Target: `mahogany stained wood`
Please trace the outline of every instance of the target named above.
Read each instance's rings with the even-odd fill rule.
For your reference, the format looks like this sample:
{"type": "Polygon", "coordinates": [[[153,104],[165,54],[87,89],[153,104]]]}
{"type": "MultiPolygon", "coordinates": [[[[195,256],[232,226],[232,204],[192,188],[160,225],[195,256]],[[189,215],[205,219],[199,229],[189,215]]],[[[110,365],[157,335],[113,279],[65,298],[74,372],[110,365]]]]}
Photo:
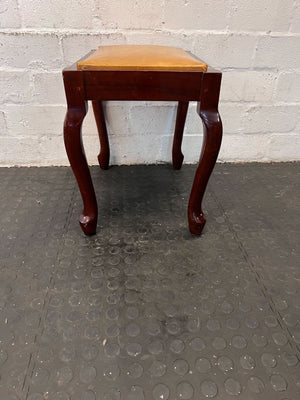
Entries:
{"type": "Polygon", "coordinates": [[[87,101],[92,100],[93,107],[100,140],[100,152],[98,158],[101,169],[107,169],[109,164],[109,144],[102,104],[106,100],[154,100],[178,101],[178,106],[172,152],[173,168],[180,169],[183,159],[181,147],[183,133],[189,101],[198,101],[197,111],[202,121],[204,129],[204,138],[198,166],[195,175],[190,196],[188,208],[188,220],[190,232],[194,234],[201,234],[206,221],[202,209],[202,202],[207,184],[215,164],[220,148],[222,136],[222,124],[218,109],[219,94],[222,74],[209,67],[206,72],[184,71],[107,71],[78,70],[73,66],[63,71],[64,82],[68,108],[65,119],[64,128],[64,137],[67,154],[81,193],[83,204],[83,210],[80,216],[79,221],[84,234],[90,235],[96,233],[98,211],[95,193],[82,143],[81,130],[82,123],[87,111],[87,101]]]}
{"type": "Polygon", "coordinates": [[[221,144],[222,136],[222,122],[218,110],[218,105],[221,80],[221,74],[215,74],[205,74],[203,77],[200,100],[197,105],[197,111],[202,120],[204,134],[199,163],[196,172],[190,196],[188,208],[188,218],[190,231],[194,234],[200,234],[204,227],[206,220],[202,210],[202,202],[208,181],[215,165],[221,144]]]}
{"type": "Polygon", "coordinates": [[[102,169],[108,169],[110,153],[108,136],[106,126],[102,103],[101,101],[94,100],[93,102],[92,100],[93,109],[98,130],[99,137],[100,141],[100,152],[98,156],[98,160],[99,164],[102,169]]]}
{"type": "Polygon", "coordinates": [[[146,71],[94,71],[88,70],[79,72],[83,74],[86,98],[90,100],[137,100],[170,101],[178,100],[179,101],[197,101],[199,98],[199,93],[201,86],[202,72],[146,71]]]}
{"type": "Polygon", "coordinates": [[[78,184],[82,197],[84,208],[79,218],[80,225],[85,234],[90,235],[95,233],[97,224],[98,211],[96,197],[87,162],[83,146],[81,132],[82,123],[88,109],[86,100],[84,94],[84,88],[82,74],[72,72],[64,74],[64,82],[68,106],[64,124],[64,139],[66,150],[70,163],[72,169],[78,184]]]}
{"type": "Polygon", "coordinates": [[[179,102],[178,104],[176,120],[174,136],[173,142],[172,153],[172,159],[173,167],[176,171],[177,170],[181,168],[184,157],[181,150],[182,141],[185,122],[188,109],[189,102],[179,102]]]}

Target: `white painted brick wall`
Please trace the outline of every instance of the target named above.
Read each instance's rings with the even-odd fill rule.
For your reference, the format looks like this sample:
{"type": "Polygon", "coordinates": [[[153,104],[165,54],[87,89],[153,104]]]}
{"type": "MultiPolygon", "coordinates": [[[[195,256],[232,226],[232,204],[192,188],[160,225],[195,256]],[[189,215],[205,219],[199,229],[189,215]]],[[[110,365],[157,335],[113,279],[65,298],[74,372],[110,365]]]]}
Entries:
{"type": "Polygon", "coordinates": [[[18,104],[24,104],[32,102],[32,99],[34,94],[33,89],[31,83],[31,75],[29,71],[21,69],[8,69],[0,71],[0,103],[5,104],[15,103],[18,104]]]}
{"type": "Polygon", "coordinates": [[[276,84],[278,74],[271,71],[251,71],[245,70],[241,71],[234,70],[228,71],[223,75],[222,80],[221,102],[230,102],[228,103],[238,102],[242,104],[246,102],[250,102],[255,103],[259,102],[260,104],[272,102],[275,84],[276,84]]]}
{"type": "Polygon", "coordinates": [[[163,27],[163,14],[162,1],[160,0],[143,1],[129,0],[102,0],[96,3],[99,3],[98,10],[102,27],[106,29],[148,29],[152,30],[163,27]]]}
{"type": "MultiPolygon", "coordinates": [[[[219,161],[284,161],[300,159],[300,0],[225,0],[52,0],[0,0],[0,165],[68,165],[63,142],[62,129],[66,105],[61,74],[62,68],[69,65],[97,46],[116,44],[156,44],[182,47],[223,72],[220,110],[224,127],[224,137],[219,161]]],[[[131,102],[109,102],[104,105],[111,145],[111,162],[117,164],[166,162],[171,160],[172,137],[176,114],[175,103],[131,102]]],[[[196,112],[196,103],[190,103],[183,143],[185,162],[197,162],[202,140],[202,123],[196,112]]],[[[95,123],[91,107],[83,125],[83,136],[89,163],[96,164],[99,146],[95,123]]]]}
{"type": "Polygon", "coordinates": [[[28,28],[35,28],[39,30],[42,28],[63,28],[88,29],[92,27],[94,10],[93,1],[79,0],[29,0],[19,0],[19,8],[23,23],[23,27],[28,28]]]}
{"type": "Polygon", "coordinates": [[[18,4],[17,0],[1,0],[0,3],[0,28],[20,28],[21,26],[21,21],[20,14],[18,10],[18,4]]]}
{"type": "Polygon", "coordinates": [[[63,54],[64,66],[68,66],[72,64],[89,52],[90,50],[95,49],[99,46],[99,43],[103,45],[126,44],[126,37],[121,33],[115,32],[109,33],[102,33],[71,33],[63,35],[62,34],[61,43],[63,54]]]}
{"type": "Polygon", "coordinates": [[[229,30],[246,31],[261,31],[265,33],[278,32],[286,32],[290,29],[291,18],[294,14],[295,0],[273,0],[253,1],[233,0],[232,4],[229,11],[230,15],[229,22],[229,30]]]}
{"type": "Polygon", "coordinates": [[[37,71],[32,73],[32,84],[33,88],[32,103],[39,104],[65,104],[65,95],[63,85],[63,81],[61,71],[53,72],[55,71],[37,71]]]}
{"type": "Polygon", "coordinates": [[[284,102],[300,102],[300,72],[284,72],[279,75],[277,88],[276,93],[276,100],[284,102]]]}
{"type": "Polygon", "coordinates": [[[59,69],[63,66],[61,52],[59,42],[59,36],[54,33],[20,32],[18,31],[13,32],[9,31],[9,32],[0,33],[0,53],[1,67],[6,67],[8,71],[15,68],[32,70],[41,68],[46,70],[59,69]]]}
{"type": "Polygon", "coordinates": [[[165,26],[169,29],[180,30],[184,29],[185,30],[221,30],[225,29],[228,23],[228,16],[230,8],[227,6],[228,2],[227,0],[205,0],[201,1],[197,0],[165,0],[165,26]]]}
{"type": "Polygon", "coordinates": [[[0,128],[2,136],[5,135],[6,135],[7,131],[7,127],[6,122],[5,115],[3,111],[1,111],[0,114],[0,128]]]}
{"type": "Polygon", "coordinates": [[[216,68],[223,69],[227,68],[242,69],[250,69],[252,64],[253,53],[257,40],[256,36],[243,33],[211,33],[205,34],[207,33],[197,35],[193,49],[195,54],[200,58],[205,58],[205,61],[216,68]]]}
{"type": "Polygon", "coordinates": [[[279,71],[283,71],[293,69],[299,69],[299,60],[300,56],[299,47],[299,35],[292,36],[294,35],[289,34],[282,36],[279,34],[273,35],[263,36],[259,38],[254,61],[254,67],[259,68],[266,68],[275,69],[279,71]]]}
{"type": "Polygon", "coordinates": [[[16,137],[26,137],[30,141],[30,137],[41,137],[49,135],[52,136],[60,135],[62,129],[57,129],[57,123],[58,121],[62,123],[66,109],[63,105],[20,105],[10,104],[3,107],[6,117],[6,122],[8,129],[8,135],[16,137]]]}

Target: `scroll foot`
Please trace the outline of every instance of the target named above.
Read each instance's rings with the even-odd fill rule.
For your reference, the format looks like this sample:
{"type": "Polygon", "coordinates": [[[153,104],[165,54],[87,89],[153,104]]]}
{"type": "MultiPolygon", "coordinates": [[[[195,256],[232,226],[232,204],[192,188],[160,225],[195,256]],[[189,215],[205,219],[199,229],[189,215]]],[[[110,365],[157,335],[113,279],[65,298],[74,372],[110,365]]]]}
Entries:
{"type": "Polygon", "coordinates": [[[86,235],[90,236],[95,234],[96,233],[97,223],[97,216],[93,215],[85,215],[82,213],[79,218],[79,221],[81,228],[85,235],[86,235]]]}

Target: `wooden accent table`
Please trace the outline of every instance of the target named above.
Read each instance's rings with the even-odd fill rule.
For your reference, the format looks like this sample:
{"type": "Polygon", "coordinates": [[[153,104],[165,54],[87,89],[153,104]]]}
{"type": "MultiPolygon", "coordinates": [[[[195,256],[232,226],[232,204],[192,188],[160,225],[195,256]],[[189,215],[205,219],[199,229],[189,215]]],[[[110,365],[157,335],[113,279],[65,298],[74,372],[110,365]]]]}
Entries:
{"type": "Polygon", "coordinates": [[[64,139],[67,154],[81,193],[84,207],[79,219],[82,230],[86,235],[93,235],[96,231],[98,212],[95,193],[84,151],[81,134],[81,128],[83,120],[87,112],[87,102],[91,99],[97,125],[100,142],[99,164],[102,169],[107,169],[109,164],[109,144],[102,104],[105,100],[139,100],[162,101],[178,101],[178,105],[172,153],[173,169],[180,169],[183,161],[181,146],[184,127],[189,101],[197,101],[197,111],[202,120],[204,128],[204,138],[198,167],[196,171],[188,206],[188,220],[190,232],[194,234],[200,234],[206,222],[202,209],[202,201],[208,181],[215,164],[220,148],[222,136],[222,124],[218,109],[219,94],[222,74],[208,66],[190,54],[179,48],[163,46],[103,46],[92,52],[71,67],[63,70],[63,76],[68,108],[64,124],[64,139]]]}

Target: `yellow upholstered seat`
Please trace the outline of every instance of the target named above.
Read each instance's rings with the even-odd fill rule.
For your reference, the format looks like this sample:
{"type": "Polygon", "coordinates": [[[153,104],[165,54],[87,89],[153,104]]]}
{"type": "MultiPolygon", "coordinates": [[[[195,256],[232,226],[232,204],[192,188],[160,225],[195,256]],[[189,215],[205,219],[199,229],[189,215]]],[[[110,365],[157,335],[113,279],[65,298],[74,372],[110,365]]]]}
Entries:
{"type": "Polygon", "coordinates": [[[77,63],[77,68],[81,70],[117,70],[152,71],[156,70],[159,71],[163,70],[168,71],[200,71],[205,72],[207,69],[207,65],[199,61],[181,48],[164,46],[148,45],[116,45],[112,46],[101,46],[86,59],[77,63]]]}

